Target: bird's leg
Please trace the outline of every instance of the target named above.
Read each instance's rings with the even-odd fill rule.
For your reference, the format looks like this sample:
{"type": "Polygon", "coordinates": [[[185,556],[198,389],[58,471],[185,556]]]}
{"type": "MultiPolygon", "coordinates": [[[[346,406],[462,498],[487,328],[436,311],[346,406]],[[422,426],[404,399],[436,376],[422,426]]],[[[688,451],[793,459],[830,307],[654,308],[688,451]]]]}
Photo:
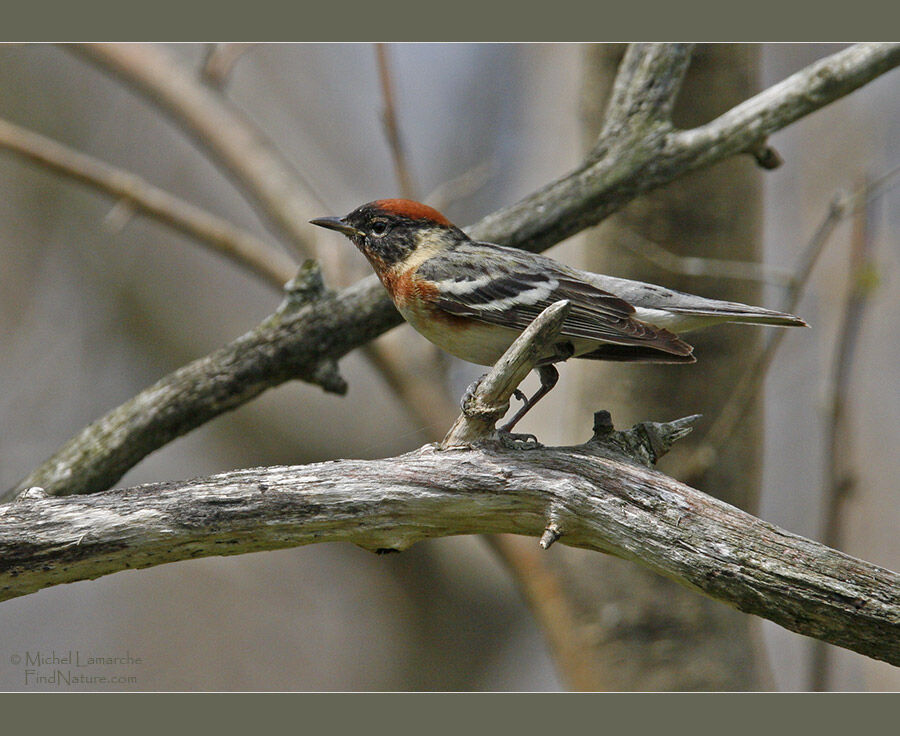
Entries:
{"type": "Polygon", "coordinates": [[[551,390],[556,384],[559,378],[559,374],[556,368],[551,364],[546,364],[537,367],[541,383],[540,387],[525,403],[516,413],[509,422],[498,429],[499,433],[510,434],[511,430],[537,402],[551,390]]]}

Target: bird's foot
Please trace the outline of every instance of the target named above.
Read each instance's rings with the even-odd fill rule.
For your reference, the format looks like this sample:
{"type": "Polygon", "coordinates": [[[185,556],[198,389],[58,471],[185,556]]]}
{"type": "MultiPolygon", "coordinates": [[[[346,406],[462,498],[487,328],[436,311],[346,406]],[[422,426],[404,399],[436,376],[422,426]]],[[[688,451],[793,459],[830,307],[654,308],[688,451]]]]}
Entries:
{"type": "Polygon", "coordinates": [[[513,433],[505,429],[501,428],[497,430],[497,438],[500,444],[506,449],[519,450],[529,450],[542,448],[544,446],[537,439],[535,435],[526,433],[513,433]]]}

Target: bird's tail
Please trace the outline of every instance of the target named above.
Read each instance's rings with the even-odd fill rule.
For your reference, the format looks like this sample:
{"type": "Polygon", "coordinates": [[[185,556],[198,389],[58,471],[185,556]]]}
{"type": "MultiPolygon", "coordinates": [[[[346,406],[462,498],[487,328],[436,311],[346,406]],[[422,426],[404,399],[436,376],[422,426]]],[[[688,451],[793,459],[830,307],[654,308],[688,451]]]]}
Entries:
{"type": "Polygon", "coordinates": [[[803,319],[787,313],[731,301],[718,300],[682,292],[647,283],[597,274],[582,272],[582,277],[599,288],[616,295],[633,305],[636,309],[635,318],[668,329],[677,334],[719,323],[728,322],[784,326],[809,326],[803,319]]]}
{"type": "Polygon", "coordinates": [[[682,316],[689,322],[692,317],[699,323],[698,327],[704,323],[725,322],[732,322],[764,325],[808,327],[809,326],[803,319],[788,313],[732,302],[717,302],[713,305],[705,306],[669,306],[665,309],[674,314],[682,316]]]}

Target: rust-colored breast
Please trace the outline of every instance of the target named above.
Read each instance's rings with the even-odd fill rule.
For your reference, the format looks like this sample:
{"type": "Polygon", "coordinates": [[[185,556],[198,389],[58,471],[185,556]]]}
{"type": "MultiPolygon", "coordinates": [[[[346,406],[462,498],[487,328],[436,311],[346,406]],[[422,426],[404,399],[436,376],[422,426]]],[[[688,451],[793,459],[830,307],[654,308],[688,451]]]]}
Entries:
{"type": "Polygon", "coordinates": [[[412,310],[427,318],[444,324],[449,327],[459,329],[469,326],[473,322],[469,318],[451,314],[441,309],[436,306],[439,297],[438,288],[428,281],[417,277],[414,269],[410,269],[399,274],[389,271],[385,271],[382,276],[382,281],[392,298],[396,306],[403,312],[412,310]]]}

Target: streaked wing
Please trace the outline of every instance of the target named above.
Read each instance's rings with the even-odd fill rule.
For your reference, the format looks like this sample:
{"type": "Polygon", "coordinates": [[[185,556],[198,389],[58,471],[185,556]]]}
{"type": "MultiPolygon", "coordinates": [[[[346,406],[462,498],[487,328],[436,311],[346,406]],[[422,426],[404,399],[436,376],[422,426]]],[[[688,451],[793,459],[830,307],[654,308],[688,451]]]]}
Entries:
{"type": "Polygon", "coordinates": [[[564,270],[554,261],[513,249],[468,245],[436,256],[420,266],[419,275],[439,284],[438,307],[449,313],[520,330],[525,328],[549,305],[563,299],[571,301],[571,310],[560,332],[562,336],[628,345],[641,345],[677,355],[690,355],[691,347],[669,331],[635,319],[633,305],[578,278],[577,272],[564,270]]]}

